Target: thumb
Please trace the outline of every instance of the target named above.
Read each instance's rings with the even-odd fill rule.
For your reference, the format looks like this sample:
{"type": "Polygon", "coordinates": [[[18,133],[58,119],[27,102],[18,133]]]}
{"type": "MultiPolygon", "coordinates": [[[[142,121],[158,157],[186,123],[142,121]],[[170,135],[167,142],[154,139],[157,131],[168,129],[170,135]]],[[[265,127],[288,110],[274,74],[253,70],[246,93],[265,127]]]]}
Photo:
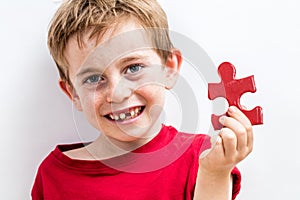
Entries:
{"type": "Polygon", "coordinates": [[[222,143],[222,139],[219,135],[216,135],[212,136],[210,140],[211,144],[211,148],[205,150],[200,154],[199,159],[203,159],[205,157],[212,151],[216,148],[218,148],[222,143]]]}
{"type": "Polygon", "coordinates": [[[212,149],[212,148],[208,149],[207,149],[202,152],[199,157],[199,159],[203,159],[204,158],[209,154],[212,149]]]}

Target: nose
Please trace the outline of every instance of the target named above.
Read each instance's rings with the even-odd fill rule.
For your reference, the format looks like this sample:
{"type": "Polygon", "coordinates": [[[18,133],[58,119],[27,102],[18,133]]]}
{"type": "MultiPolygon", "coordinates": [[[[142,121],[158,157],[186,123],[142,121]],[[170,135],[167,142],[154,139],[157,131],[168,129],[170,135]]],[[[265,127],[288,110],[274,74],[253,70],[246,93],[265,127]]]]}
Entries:
{"type": "Polygon", "coordinates": [[[107,89],[107,94],[106,96],[107,102],[112,103],[121,103],[125,100],[129,98],[132,94],[133,88],[133,84],[129,81],[124,78],[115,78],[109,82],[109,85],[107,89]]]}

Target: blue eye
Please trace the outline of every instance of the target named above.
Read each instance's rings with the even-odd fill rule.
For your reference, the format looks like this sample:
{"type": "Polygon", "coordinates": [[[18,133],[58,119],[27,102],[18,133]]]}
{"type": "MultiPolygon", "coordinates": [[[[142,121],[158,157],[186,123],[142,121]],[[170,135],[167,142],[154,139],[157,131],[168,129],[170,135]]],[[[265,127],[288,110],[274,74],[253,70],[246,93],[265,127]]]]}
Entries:
{"type": "Polygon", "coordinates": [[[103,78],[99,75],[92,75],[90,76],[84,80],[84,83],[91,84],[98,84],[101,80],[103,78]]]}
{"type": "Polygon", "coordinates": [[[139,72],[143,66],[140,64],[132,64],[134,65],[130,65],[126,70],[126,73],[131,73],[131,74],[139,72]]]}

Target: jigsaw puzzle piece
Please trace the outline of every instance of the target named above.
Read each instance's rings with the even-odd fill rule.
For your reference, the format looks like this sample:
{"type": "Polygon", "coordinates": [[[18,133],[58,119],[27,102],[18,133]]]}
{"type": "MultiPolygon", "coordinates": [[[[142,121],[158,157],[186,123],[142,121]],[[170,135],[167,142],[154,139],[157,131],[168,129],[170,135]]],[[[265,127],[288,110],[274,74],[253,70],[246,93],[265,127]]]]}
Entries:
{"type": "MultiPolygon", "coordinates": [[[[212,100],[218,97],[224,97],[228,102],[229,106],[233,105],[240,109],[249,119],[253,125],[263,124],[262,107],[258,106],[251,110],[246,110],[242,107],[240,103],[240,99],[243,94],[247,92],[251,92],[252,93],[256,92],[256,88],[254,79],[253,75],[245,78],[239,79],[235,79],[236,71],[235,67],[229,62],[225,62],[220,65],[218,69],[218,73],[221,79],[221,83],[208,83],[208,96],[210,100],[212,100]]],[[[219,118],[225,114],[218,116],[213,114],[211,117],[213,127],[216,131],[220,129],[224,126],[219,122],[219,118]]]]}

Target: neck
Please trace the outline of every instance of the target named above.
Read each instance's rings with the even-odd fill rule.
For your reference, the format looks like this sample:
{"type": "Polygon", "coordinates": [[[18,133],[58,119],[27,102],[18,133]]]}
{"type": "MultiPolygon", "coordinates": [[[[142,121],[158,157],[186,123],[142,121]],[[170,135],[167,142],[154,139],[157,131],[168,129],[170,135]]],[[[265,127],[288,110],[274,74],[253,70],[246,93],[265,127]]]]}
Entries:
{"type": "Polygon", "coordinates": [[[89,152],[95,159],[100,160],[108,159],[128,153],[144,145],[152,140],[159,132],[161,128],[161,123],[157,124],[156,124],[150,128],[145,136],[138,138],[136,138],[130,141],[122,141],[111,137],[107,137],[105,134],[101,134],[96,140],[86,147],[89,152]]]}

